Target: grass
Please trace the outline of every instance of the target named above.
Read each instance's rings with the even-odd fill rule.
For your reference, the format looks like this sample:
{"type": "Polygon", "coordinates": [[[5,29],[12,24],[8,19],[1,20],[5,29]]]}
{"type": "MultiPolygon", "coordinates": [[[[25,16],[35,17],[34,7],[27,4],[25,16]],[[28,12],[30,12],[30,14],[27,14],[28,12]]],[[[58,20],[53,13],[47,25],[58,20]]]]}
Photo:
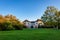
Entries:
{"type": "Polygon", "coordinates": [[[8,31],[0,31],[0,40],[60,40],[60,30],[52,29],[26,29],[22,30],[18,30],[8,31]]]}

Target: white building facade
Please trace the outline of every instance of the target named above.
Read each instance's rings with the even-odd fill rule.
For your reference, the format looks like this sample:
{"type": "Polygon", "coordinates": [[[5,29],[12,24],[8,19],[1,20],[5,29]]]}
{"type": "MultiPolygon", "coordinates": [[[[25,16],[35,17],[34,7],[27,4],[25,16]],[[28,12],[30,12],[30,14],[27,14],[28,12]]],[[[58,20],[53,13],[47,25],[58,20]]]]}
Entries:
{"type": "Polygon", "coordinates": [[[43,21],[39,19],[35,21],[29,21],[27,20],[23,21],[24,25],[28,28],[38,28],[38,26],[41,26],[45,24],[42,22],[43,21]]]}

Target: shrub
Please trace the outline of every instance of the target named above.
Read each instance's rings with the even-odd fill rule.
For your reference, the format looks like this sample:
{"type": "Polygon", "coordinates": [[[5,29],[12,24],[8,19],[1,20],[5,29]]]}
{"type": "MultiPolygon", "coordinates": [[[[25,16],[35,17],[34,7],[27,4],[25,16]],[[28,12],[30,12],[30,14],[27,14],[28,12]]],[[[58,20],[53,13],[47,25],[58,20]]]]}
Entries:
{"type": "Polygon", "coordinates": [[[14,29],[11,23],[12,22],[7,21],[3,23],[3,26],[4,30],[10,30],[14,29]]]}
{"type": "Polygon", "coordinates": [[[14,26],[15,30],[22,30],[23,28],[24,27],[20,24],[16,24],[14,25],[13,23],[13,28],[14,26]]]}

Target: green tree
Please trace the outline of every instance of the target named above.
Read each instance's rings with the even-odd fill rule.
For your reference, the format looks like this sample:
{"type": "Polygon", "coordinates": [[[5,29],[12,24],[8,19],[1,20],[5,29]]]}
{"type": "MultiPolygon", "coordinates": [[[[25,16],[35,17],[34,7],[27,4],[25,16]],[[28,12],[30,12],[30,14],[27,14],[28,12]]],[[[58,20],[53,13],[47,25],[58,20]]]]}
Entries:
{"type": "Polygon", "coordinates": [[[56,9],[54,6],[48,6],[45,12],[41,18],[44,22],[45,24],[46,25],[56,27],[54,26],[58,24],[55,24],[57,20],[55,19],[58,18],[56,14],[58,13],[57,7],[56,9]]]}
{"type": "Polygon", "coordinates": [[[55,19],[57,28],[60,28],[60,24],[59,26],[60,22],[60,11],[59,11],[55,13],[55,19]]]}
{"type": "Polygon", "coordinates": [[[10,21],[6,21],[3,23],[3,27],[6,29],[4,30],[13,30],[14,28],[11,23],[10,21]]]}

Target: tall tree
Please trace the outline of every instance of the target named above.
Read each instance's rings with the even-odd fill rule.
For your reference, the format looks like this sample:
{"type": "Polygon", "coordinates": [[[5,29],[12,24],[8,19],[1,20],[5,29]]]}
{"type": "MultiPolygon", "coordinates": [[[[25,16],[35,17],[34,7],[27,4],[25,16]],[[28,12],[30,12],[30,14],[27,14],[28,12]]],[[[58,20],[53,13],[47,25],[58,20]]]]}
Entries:
{"type": "Polygon", "coordinates": [[[55,15],[59,13],[58,12],[57,8],[53,7],[55,6],[48,6],[45,12],[41,18],[44,22],[46,24],[44,25],[55,26],[56,25],[56,21],[59,21],[57,20],[55,19],[59,17],[56,17],[59,15],[55,15]]]}

